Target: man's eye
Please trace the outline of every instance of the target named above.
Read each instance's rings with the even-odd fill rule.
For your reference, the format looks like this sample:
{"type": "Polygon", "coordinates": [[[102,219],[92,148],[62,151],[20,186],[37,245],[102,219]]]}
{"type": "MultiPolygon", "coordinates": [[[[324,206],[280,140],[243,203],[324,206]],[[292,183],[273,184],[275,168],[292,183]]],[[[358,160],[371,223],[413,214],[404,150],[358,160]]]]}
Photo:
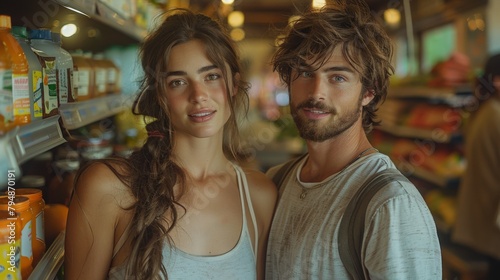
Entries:
{"type": "Polygon", "coordinates": [[[344,77],[340,76],[333,76],[332,79],[334,82],[342,82],[346,80],[344,77]]]}
{"type": "Polygon", "coordinates": [[[300,73],[300,76],[306,78],[308,78],[312,76],[312,72],[308,71],[304,71],[300,73]]]}

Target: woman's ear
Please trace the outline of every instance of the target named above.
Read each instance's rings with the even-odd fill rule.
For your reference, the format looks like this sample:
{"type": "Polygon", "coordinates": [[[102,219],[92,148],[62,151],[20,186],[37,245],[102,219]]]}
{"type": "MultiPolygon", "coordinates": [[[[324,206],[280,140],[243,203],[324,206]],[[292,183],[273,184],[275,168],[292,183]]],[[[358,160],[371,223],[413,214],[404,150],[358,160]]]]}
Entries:
{"type": "Polygon", "coordinates": [[[366,106],[367,105],[372,101],[375,96],[375,91],[372,89],[368,89],[370,90],[366,90],[363,94],[364,95],[362,101],[362,106],[366,106]]]}
{"type": "Polygon", "coordinates": [[[493,77],[493,85],[495,89],[495,90],[499,95],[500,93],[500,75],[497,75],[493,77]]]}
{"type": "Polygon", "coordinates": [[[231,96],[235,96],[237,94],[238,90],[238,86],[240,82],[240,73],[235,73],[235,75],[234,75],[232,83],[233,83],[231,96]]]}

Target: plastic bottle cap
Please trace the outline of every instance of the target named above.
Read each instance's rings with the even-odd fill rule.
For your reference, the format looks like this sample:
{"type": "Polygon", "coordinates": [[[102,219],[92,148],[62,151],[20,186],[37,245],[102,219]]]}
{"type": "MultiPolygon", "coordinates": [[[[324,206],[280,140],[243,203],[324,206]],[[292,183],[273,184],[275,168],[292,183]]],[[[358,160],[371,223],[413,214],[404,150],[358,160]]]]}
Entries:
{"type": "Polygon", "coordinates": [[[6,28],[10,29],[11,27],[11,17],[7,15],[0,15],[0,28],[6,28]]]}
{"type": "Polygon", "coordinates": [[[32,30],[30,34],[30,39],[39,39],[52,40],[51,33],[52,32],[48,29],[38,29],[36,30],[32,30]]]}
{"type": "Polygon", "coordinates": [[[13,26],[11,30],[11,33],[15,36],[27,39],[28,37],[28,35],[27,28],[23,26],[13,26]]]}
{"type": "Polygon", "coordinates": [[[53,42],[57,44],[61,44],[62,40],[61,42],[61,37],[59,33],[53,32],[51,34],[51,38],[53,42]]]}
{"type": "Polygon", "coordinates": [[[67,171],[73,171],[78,170],[80,166],[80,162],[77,160],[65,159],[63,160],[59,160],[55,162],[55,166],[62,170],[67,171]]]}
{"type": "Polygon", "coordinates": [[[40,188],[45,186],[45,179],[43,176],[37,175],[24,175],[26,176],[22,176],[21,179],[20,183],[22,187],[29,188],[40,188]]]}

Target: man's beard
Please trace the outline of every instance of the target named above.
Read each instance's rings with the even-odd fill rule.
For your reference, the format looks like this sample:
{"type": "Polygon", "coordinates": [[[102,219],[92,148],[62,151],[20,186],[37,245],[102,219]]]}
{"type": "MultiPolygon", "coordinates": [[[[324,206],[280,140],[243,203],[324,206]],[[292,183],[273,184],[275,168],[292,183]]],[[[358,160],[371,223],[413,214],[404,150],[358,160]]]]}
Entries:
{"type": "Polygon", "coordinates": [[[291,113],[300,134],[303,139],[318,142],[322,142],[326,140],[334,138],[353,126],[358,120],[362,111],[362,98],[360,98],[355,108],[346,112],[334,120],[330,120],[327,124],[324,120],[314,120],[308,119],[302,115],[298,115],[299,110],[304,107],[313,108],[330,113],[332,115],[336,115],[337,113],[335,109],[328,106],[321,102],[310,99],[296,106],[290,104],[291,113]]]}

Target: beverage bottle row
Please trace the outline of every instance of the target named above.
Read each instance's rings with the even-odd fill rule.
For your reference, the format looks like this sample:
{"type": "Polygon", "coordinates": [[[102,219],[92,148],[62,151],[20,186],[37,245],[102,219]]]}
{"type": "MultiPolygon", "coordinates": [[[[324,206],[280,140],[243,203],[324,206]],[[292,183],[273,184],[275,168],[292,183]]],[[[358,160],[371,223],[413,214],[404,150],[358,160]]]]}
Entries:
{"type": "Polygon", "coordinates": [[[102,56],[93,56],[89,53],[76,53],[72,55],[62,48],[61,38],[59,34],[46,29],[32,30],[29,34],[25,27],[16,26],[12,27],[10,17],[6,15],[0,15],[0,37],[2,44],[0,44],[0,136],[15,127],[27,124],[35,120],[49,117],[58,114],[58,107],[62,104],[78,101],[82,101],[120,91],[120,71],[111,60],[107,60],[102,56]]]}
{"type": "Polygon", "coordinates": [[[0,197],[0,268],[0,279],[27,279],[46,251],[44,231],[44,213],[45,203],[42,197],[42,190],[33,188],[23,188],[21,189],[9,189],[0,197]]]}

